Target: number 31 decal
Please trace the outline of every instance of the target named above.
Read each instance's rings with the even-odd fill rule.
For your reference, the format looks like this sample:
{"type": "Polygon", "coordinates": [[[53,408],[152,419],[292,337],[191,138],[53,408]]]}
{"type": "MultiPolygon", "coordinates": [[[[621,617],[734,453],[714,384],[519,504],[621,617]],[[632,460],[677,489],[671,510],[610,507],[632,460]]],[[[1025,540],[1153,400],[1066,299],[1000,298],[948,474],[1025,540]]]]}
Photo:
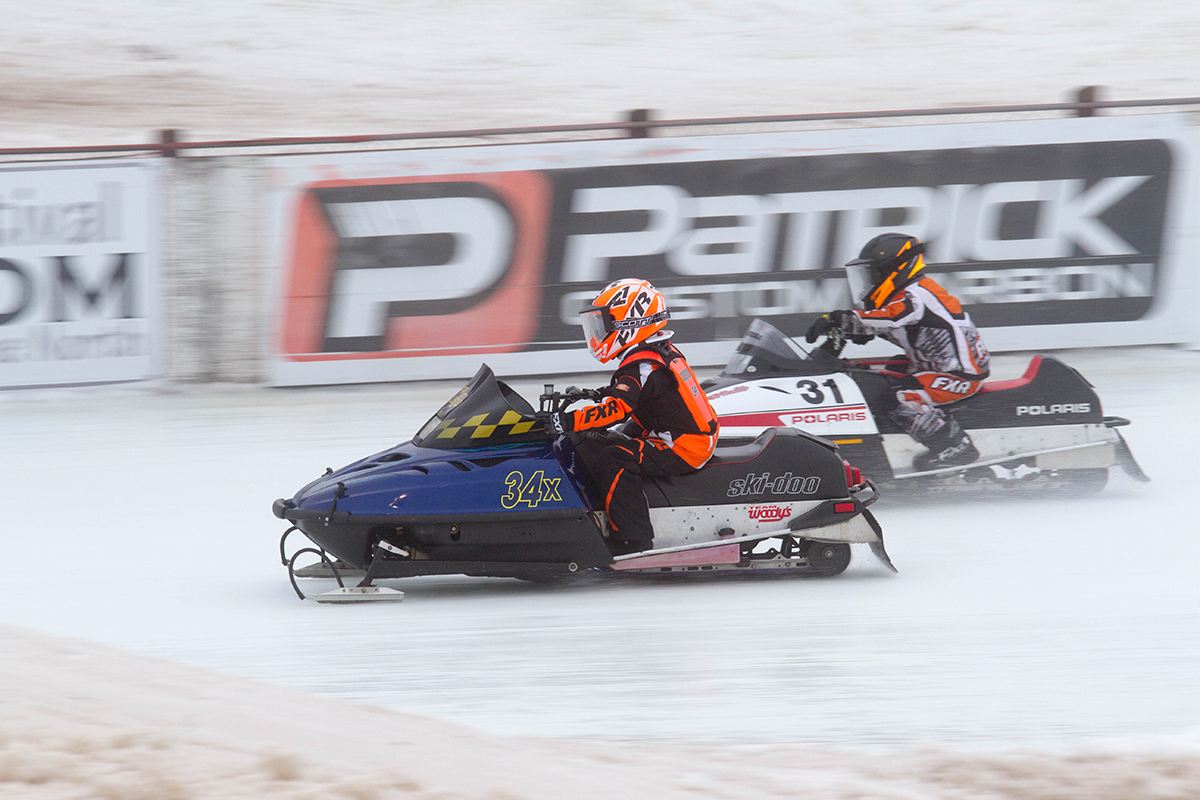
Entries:
{"type": "MultiPolygon", "coordinates": [[[[807,402],[814,405],[820,405],[825,403],[825,393],[821,390],[816,381],[805,379],[797,382],[797,388],[805,390],[800,396],[807,402]]],[[[844,402],[843,398],[834,379],[831,378],[819,385],[828,387],[833,397],[833,402],[840,404],[844,402]]]]}

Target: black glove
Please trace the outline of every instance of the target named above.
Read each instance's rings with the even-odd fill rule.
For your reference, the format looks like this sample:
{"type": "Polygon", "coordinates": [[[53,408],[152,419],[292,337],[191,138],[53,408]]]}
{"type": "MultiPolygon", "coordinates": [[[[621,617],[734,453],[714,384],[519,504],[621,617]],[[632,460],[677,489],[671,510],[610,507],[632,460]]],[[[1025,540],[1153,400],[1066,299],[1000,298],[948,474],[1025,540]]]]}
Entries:
{"type": "Polygon", "coordinates": [[[838,327],[834,322],[830,315],[823,315],[817,319],[811,324],[806,333],[805,338],[808,343],[812,344],[820,337],[828,334],[829,332],[838,327]]]}
{"type": "Polygon", "coordinates": [[[862,332],[862,326],[857,315],[853,311],[847,310],[839,310],[830,312],[829,316],[833,325],[847,335],[853,335],[862,332]]]}
{"type": "Polygon", "coordinates": [[[542,419],[546,431],[557,435],[561,435],[568,431],[574,430],[573,421],[573,415],[563,412],[541,414],[537,415],[542,419]]]}
{"type": "Polygon", "coordinates": [[[563,393],[563,397],[568,399],[568,405],[582,399],[588,399],[594,401],[599,401],[608,395],[609,387],[598,389],[584,389],[572,385],[567,387],[563,393]]]}
{"type": "Polygon", "coordinates": [[[862,318],[852,311],[846,310],[833,311],[829,316],[834,324],[844,333],[851,342],[858,345],[866,344],[874,338],[874,334],[870,333],[862,322],[862,318]]]}

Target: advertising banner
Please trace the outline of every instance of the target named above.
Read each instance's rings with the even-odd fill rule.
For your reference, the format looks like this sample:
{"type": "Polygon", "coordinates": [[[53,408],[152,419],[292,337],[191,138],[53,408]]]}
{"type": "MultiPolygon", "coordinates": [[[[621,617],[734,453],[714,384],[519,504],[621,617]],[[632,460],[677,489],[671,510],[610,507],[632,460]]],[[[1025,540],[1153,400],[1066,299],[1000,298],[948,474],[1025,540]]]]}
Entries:
{"type": "Polygon", "coordinates": [[[1174,288],[1196,284],[1179,255],[1195,248],[1195,130],[1181,117],[1162,115],[639,140],[620,140],[278,159],[275,174],[275,285],[280,310],[270,375],[276,384],[324,383],[463,376],[485,359],[500,373],[578,372],[597,367],[584,353],[576,314],[607,282],[624,277],[646,278],[667,294],[676,340],[695,364],[721,364],[754,316],[798,337],[820,313],[852,305],[842,265],[876,234],[893,230],[916,235],[927,244],[928,273],[961,299],[993,351],[1189,341],[1194,334],[1174,288]]]}
{"type": "Polygon", "coordinates": [[[154,375],[156,343],[154,321],[157,313],[154,284],[158,266],[154,216],[155,174],[153,166],[144,163],[96,162],[0,168],[0,388],[61,385],[145,379],[154,375]]]}

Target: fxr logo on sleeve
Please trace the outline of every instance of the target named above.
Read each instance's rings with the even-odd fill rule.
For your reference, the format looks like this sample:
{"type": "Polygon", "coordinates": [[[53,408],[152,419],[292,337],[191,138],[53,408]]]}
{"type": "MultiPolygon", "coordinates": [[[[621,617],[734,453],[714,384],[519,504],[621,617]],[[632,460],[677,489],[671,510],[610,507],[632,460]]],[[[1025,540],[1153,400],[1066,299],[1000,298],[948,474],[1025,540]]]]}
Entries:
{"type": "Polygon", "coordinates": [[[535,335],[538,323],[550,190],[546,177],[536,171],[470,175],[325,182],[308,186],[295,213],[292,252],[286,278],[280,352],[295,361],[332,360],[375,356],[413,356],[509,352],[522,349],[535,335]]]}

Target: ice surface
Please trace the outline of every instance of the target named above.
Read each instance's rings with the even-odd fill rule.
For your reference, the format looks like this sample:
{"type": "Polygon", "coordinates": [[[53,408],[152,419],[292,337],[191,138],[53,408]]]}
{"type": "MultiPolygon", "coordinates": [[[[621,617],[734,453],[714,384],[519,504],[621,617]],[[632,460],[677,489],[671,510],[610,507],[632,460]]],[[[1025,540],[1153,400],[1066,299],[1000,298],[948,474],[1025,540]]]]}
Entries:
{"type": "MultiPolygon", "coordinates": [[[[847,573],[834,580],[593,581],[562,589],[507,580],[422,578],[388,583],[408,593],[402,605],[332,610],[296,600],[279,563],[276,540],[284,528],[269,507],[322,472],[407,438],[458,384],[290,390],[221,387],[77,389],[0,394],[5,455],[0,474],[8,500],[3,539],[9,571],[0,585],[0,620],[303,690],[448,719],[496,734],[731,743],[797,742],[855,747],[1064,746],[1095,740],[1185,733],[1200,721],[1200,585],[1193,579],[1200,552],[1191,499],[1200,440],[1189,418],[1200,383],[1200,355],[1172,350],[1141,349],[1130,352],[1065,354],[1097,387],[1107,412],[1131,417],[1127,441],[1154,482],[1143,486],[1118,475],[1100,496],[1080,500],[877,506],[898,576],[890,576],[862,547],[847,573]]],[[[1020,374],[1020,357],[999,358],[998,376],[1020,374]]],[[[535,396],[541,383],[517,381],[519,391],[535,396]]]]}

